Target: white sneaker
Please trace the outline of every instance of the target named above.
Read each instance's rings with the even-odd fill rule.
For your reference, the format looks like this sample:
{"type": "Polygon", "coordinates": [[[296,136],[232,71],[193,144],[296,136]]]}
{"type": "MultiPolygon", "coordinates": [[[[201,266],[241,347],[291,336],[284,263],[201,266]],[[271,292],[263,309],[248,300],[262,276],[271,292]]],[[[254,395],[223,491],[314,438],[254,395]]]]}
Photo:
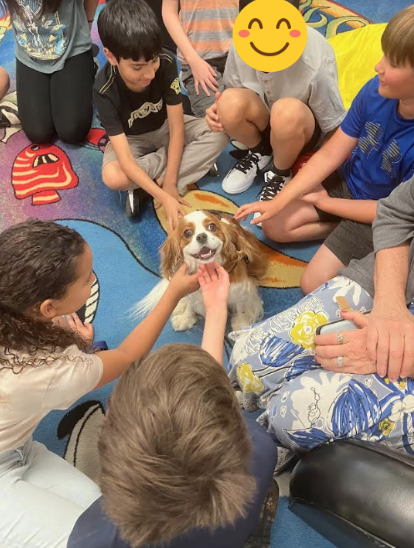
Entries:
{"type": "Polygon", "coordinates": [[[253,153],[250,149],[246,156],[237,163],[229,172],[223,180],[222,187],[225,192],[229,194],[238,194],[244,192],[252,185],[257,174],[268,166],[272,158],[272,155],[262,155],[258,153],[253,153]]]}
{"type": "MultiPolygon", "coordinates": [[[[269,201],[273,199],[284,187],[292,178],[292,174],[285,176],[278,175],[278,174],[271,170],[270,170],[264,174],[264,178],[265,184],[260,194],[259,201],[269,201]]],[[[255,213],[254,218],[260,217],[261,213],[255,213]]],[[[261,223],[255,225],[261,227],[261,223]]]]}

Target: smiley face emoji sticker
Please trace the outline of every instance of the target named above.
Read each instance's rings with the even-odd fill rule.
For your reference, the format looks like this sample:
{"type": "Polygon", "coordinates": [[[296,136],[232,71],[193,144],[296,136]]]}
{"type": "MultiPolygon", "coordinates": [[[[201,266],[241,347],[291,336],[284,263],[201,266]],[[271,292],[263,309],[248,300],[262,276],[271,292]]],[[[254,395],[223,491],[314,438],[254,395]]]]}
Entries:
{"type": "Polygon", "coordinates": [[[233,40],[236,51],[244,62],[255,69],[265,72],[274,72],[282,70],[294,64],[302,54],[305,48],[307,40],[307,29],[306,24],[299,10],[285,0],[256,0],[249,4],[241,11],[236,19],[233,30],[233,40]]]}

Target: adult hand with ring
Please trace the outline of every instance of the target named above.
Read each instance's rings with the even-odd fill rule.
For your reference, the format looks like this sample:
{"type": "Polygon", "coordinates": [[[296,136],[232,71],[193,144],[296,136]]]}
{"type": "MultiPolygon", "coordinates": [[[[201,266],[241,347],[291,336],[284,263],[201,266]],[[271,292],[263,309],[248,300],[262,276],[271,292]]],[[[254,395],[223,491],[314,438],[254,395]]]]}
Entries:
{"type": "Polygon", "coordinates": [[[367,330],[366,326],[368,321],[364,315],[356,311],[347,314],[347,318],[354,322],[360,328],[354,330],[315,336],[315,360],[326,370],[339,373],[362,374],[367,374],[376,373],[376,364],[368,358],[367,345],[367,330]]]}

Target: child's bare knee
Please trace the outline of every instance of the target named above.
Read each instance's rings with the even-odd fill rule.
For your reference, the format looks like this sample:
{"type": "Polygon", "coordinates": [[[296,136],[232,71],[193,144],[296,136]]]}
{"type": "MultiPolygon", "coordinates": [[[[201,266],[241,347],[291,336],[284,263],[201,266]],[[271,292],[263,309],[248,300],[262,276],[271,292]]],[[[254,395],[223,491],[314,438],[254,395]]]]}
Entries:
{"type": "Polygon", "coordinates": [[[319,287],[320,284],[314,277],[306,268],[300,280],[300,287],[302,291],[305,295],[309,294],[319,287]]]}
{"type": "Polygon", "coordinates": [[[276,225],[270,222],[262,222],[262,230],[264,234],[267,238],[279,243],[290,243],[294,240],[292,235],[290,231],[285,227],[280,225],[276,225]]]}
{"type": "Polygon", "coordinates": [[[129,189],[131,183],[128,178],[122,170],[117,163],[110,163],[103,168],[102,177],[104,184],[109,188],[113,190],[125,190],[129,189]]]}
{"type": "Polygon", "coordinates": [[[271,111],[271,123],[272,131],[287,133],[302,132],[306,122],[303,110],[303,104],[297,99],[284,98],[277,101],[274,104],[271,111]]]}
{"type": "Polygon", "coordinates": [[[247,104],[246,103],[245,95],[239,92],[244,90],[228,89],[224,91],[217,104],[218,114],[220,119],[224,124],[226,120],[234,121],[236,119],[244,118],[247,104]]]}

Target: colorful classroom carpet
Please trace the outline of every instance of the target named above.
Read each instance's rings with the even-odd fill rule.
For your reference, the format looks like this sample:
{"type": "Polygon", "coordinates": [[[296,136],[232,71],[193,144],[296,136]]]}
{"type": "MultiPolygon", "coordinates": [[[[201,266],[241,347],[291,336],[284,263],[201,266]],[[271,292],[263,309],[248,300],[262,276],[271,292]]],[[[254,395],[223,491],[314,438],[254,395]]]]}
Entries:
{"type": "MultiPolygon", "coordinates": [[[[7,20],[3,17],[0,21],[0,62],[11,75],[11,90],[0,106],[0,230],[31,217],[56,220],[77,229],[90,244],[94,257],[94,268],[98,282],[87,310],[88,319],[93,320],[97,339],[105,339],[113,348],[132,330],[133,323],[128,316],[128,309],[153,287],[159,276],[158,248],[165,239],[165,222],[150,205],[140,220],[131,222],[124,214],[125,197],[106,188],[101,181],[102,152],[108,139],[96,118],[87,140],[82,147],[67,145],[59,141],[50,146],[40,147],[29,142],[18,125],[15,89],[13,39],[7,20]]],[[[36,438],[92,476],[98,467],[95,462],[97,433],[111,385],[89,394],[67,412],[54,412],[43,421],[36,433],[36,438]]],[[[318,247],[313,244],[279,246],[266,241],[259,229],[254,229],[269,260],[269,270],[265,286],[260,289],[267,316],[286,308],[301,298],[299,286],[301,272],[318,247]]],[[[409,3],[403,0],[365,0],[347,0],[341,4],[328,0],[306,0],[301,2],[301,9],[307,22],[329,38],[341,33],[375,22],[384,22],[409,3]]],[[[247,193],[231,198],[223,194],[220,181],[234,162],[227,149],[218,160],[219,178],[205,177],[186,196],[194,207],[234,213],[239,205],[256,199],[263,181],[259,180],[247,193]]],[[[311,547],[326,548],[333,546],[306,526],[287,509],[287,497],[281,497],[272,535],[272,545],[281,548],[311,547]]],[[[189,332],[175,333],[168,324],[157,343],[180,342],[201,343],[201,324],[189,332]]],[[[100,43],[95,24],[92,32],[94,43],[100,43]]],[[[105,60],[101,51],[97,61],[102,65],[105,60]]],[[[226,342],[227,353],[231,349],[226,342]]]]}

